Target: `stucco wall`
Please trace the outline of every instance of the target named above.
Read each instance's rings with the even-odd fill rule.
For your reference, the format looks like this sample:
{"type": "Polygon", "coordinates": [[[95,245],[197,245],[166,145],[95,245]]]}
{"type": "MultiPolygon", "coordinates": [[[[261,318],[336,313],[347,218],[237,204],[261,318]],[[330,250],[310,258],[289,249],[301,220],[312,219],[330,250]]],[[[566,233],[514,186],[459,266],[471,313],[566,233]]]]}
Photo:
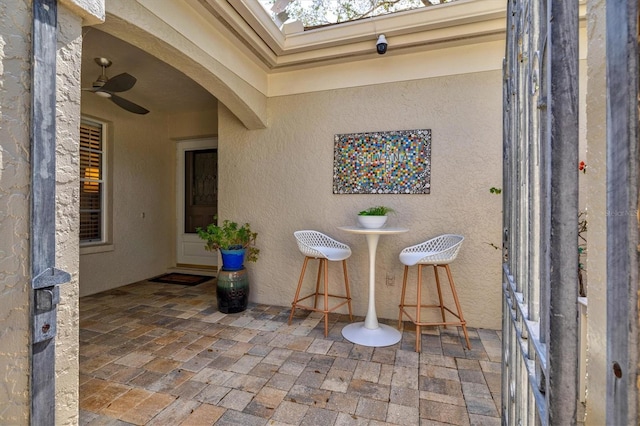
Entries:
{"type": "Polygon", "coordinates": [[[217,110],[204,110],[202,111],[191,111],[172,115],[167,117],[169,137],[174,140],[201,138],[216,136],[218,127],[217,118],[217,110]]]}
{"type": "MultiPolygon", "coordinates": [[[[2,125],[0,131],[0,315],[2,325],[0,332],[0,423],[13,425],[28,424],[30,408],[29,390],[30,358],[29,324],[30,319],[29,213],[30,207],[29,190],[30,168],[29,159],[30,61],[31,2],[15,1],[0,4],[0,89],[2,125]]],[[[78,295],[77,272],[78,268],[77,231],[77,132],[80,92],[79,81],[81,24],[80,19],[61,6],[58,10],[58,29],[57,92],[58,106],[56,124],[57,163],[56,186],[56,266],[72,274],[72,281],[61,286],[61,302],[58,308],[58,333],[56,341],[56,424],[77,424],[78,418],[78,295]]]]}
{"type": "Polygon", "coordinates": [[[99,97],[82,95],[82,114],[94,119],[105,121],[108,138],[107,153],[109,164],[107,180],[112,196],[108,198],[111,209],[109,224],[111,237],[108,246],[87,249],[81,248],[80,265],[81,285],[80,292],[82,296],[135,282],[164,272],[172,260],[174,204],[175,195],[174,186],[175,157],[171,143],[167,136],[166,115],[156,112],[143,116],[130,113],[99,97]]]}
{"type": "Polygon", "coordinates": [[[157,110],[143,116],[132,114],[119,108],[107,100],[94,96],[82,95],[82,113],[91,118],[106,121],[109,135],[108,154],[110,165],[109,172],[112,195],[110,199],[112,210],[112,237],[107,250],[83,249],[80,259],[81,289],[80,296],[87,295],[128,284],[164,273],[170,267],[175,266],[175,196],[176,150],[174,139],[216,134],[215,119],[208,126],[202,116],[204,112],[180,114],[179,121],[157,110]]]}
{"type": "Polygon", "coordinates": [[[56,136],[57,140],[56,161],[56,266],[72,275],[72,282],[61,285],[61,302],[58,308],[58,334],[56,340],[56,425],[73,425],[78,423],[78,408],[79,341],[78,282],[79,252],[78,246],[79,200],[78,196],[79,176],[78,132],[80,120],[80,79],[82,36],[82,19],[62,6],[58,8],[58,21],[57,98],[56,136]]]}
{"type": "MultiPolygon", "coordinates": [[[[501,246],[501,197],[490,193],[489,188],[502,186],[501,71],[494,71],[270,98],[268,129],[248,131],[225,107],[220,107],[219,130],[220,218],[249,222],[259,234],[260,260],[249,266],[252,285],[251,300],[283,306],[291,304],[303,260],[292,234],[298,229],[317,229],[349,244],[353,250],[349,265],[354,311],[361,316],[367,312],[368,255],[364,238],[337,230],[339,225],[355,225],[357,212],[369,206],[381,204],[391,206],[397,211],[388,224],[409,227],[410,233],[380,238],[377,257],[377,312],[381,318],[397,318],[403,268],[397,257],[401,249],[442,233],[460,233],[467,238],[452,270],[466,319],[471,327],[500,328],[501,252],[491,246],[501,246]],[[336,195],[332,194],[333,140],[335,134],[343,133],[422,128],[432,129],[432,162],[431,195],[336,195]]],[[[339,266],[331,264],[330,275],[341,278],[339,266]]]]}
{"type": "Polygon", "coordinates": [[[0,2],[0,114],[1,121],[0,130],[0,325],[0,402],[0,424],[27,424],[29,413],[29,269],[28,265],[29,251],[29,163],[29,123],[27,119],[30,109],[29,81],[30,77],[29,56],[30,49],[31,1],[0,2]]]}
{"type": "Polygon", "coordinates": [[[606,97],[605,32],[605,0],[589,0],[588,5],[587,35],[588,39],[586,112],[587,116],[587,173],[581,177],[581,184],[587,188],[588,236],[587,248],[588,294],[588,360],[586,425],[606,425],[606,399],[601,396],[606,395],[607,353],[607,321],[606,302],[607,298],[606,275],[606,239],[606,97]]]}

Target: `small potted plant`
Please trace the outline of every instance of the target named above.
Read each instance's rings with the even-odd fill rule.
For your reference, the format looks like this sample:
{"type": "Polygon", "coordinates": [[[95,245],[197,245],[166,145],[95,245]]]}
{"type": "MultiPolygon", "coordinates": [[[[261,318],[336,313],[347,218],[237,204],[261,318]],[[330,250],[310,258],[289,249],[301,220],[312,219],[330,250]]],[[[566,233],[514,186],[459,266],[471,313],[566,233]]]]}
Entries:
{"type": "Polygon", "coordinates": [[[205,228],[198,227],[196,230],[199,237],[205,241],[205,250],[212,251],[220,250],[223,261],[223,269],[228,270],[238,270],[243,268],[245,257],[247,261],[255,262],[258,258],[259,250],[255,245],[257,233],[252,231],[248,222],[241,226],[237,223],[229,220],[224,220],[222,224],[212,223],[205,228]]]}
{"type": "Polygon", "coordinates": [[[394,211],[392,208],[384,206],[374,206],[376,207],[371,207],[358,213],[358,221],[360,225],[365,228],[381,228],[386,222],[388,213],[393,213],[394,211]]]}

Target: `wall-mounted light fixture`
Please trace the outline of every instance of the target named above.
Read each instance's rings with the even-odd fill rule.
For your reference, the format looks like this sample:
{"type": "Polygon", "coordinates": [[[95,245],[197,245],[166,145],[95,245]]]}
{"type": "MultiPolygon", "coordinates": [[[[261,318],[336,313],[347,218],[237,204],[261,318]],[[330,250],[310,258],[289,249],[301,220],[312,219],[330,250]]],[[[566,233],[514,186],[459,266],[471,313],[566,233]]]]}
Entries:
{"type": "Polygon", "coordinates": [[[380,34],[378,38],[376,45],[376,47],[377,53],[381,55],[386,53],[388,45],[386,38],[384,34],[380,34]]]}

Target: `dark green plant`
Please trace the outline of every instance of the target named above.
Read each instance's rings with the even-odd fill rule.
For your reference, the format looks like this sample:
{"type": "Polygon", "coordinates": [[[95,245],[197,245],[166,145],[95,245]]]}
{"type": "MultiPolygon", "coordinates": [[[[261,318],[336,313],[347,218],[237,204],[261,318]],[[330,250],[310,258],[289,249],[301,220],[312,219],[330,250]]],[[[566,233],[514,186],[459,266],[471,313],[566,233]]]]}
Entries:
{"type": "Polygon", "coordinates": [[[392,208],[384,206],[377,206],[375,207],[371,207],[368,209],[359,212],[358,215],[367,216],[384,216],[388,214],[388,213],[392,213],[395,212],[392,208]]]}
{"type": "Polygon", "coordinates": [[[496,194],[501,194],[501,190],[502,191],[500,188],[492,187],[491,187],[489,191],[491,192],[489,193],[496,194]]]}
{"type": "Polygon", "coordinates": [[[252,231],[248,222],[241,226],[237,223],[229,220],[224,220],[221,226],[216,223],[211,223],[205,228],[197,227],[196,231],[199,237],[205,241],[205,249],[209,251],[215,251],[220,249],[227,250],[234,250],[246,248],[246,260],[254,262],[258,259],[259,249],[255,247],[257,233],[252,231]]]}

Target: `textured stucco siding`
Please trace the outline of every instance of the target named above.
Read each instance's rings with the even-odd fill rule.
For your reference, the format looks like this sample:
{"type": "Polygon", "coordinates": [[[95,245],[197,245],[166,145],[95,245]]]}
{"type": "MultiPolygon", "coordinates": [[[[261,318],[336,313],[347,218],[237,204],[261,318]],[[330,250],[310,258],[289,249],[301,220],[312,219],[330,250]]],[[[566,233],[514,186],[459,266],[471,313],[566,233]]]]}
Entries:
{"type": "MultiPolygon", "coordinates": [[[[397,257],[402,248],[442,233],[460,233],[467,238],[452,269],[464,313],[470,326],[500,329],[501,252],[491,246],[501,246],[501,196],[489,193],[491,186],[500,187],[502,178],[501,72],[495,71],[271,98],[269,102],[269,129],[248,131],[226,108],[220,107],[219,134],[220,218],[248,221],[259,234],[258,240],[261,256],[257,263],[249,265],[252,301],[283,306],[291,304],[303,260],[292,233],[301,229],[316,229],[350,245],[354,253],[348,262],[354,310],[360,316],[367,312],[368,255],[364,238],[337,230],[340,225],[355,225],[357,212],[369,206],[382,204],[391,206],[398,212],[390,217],[389,225],[407,226],[411,232],[395,236],[382,236],[378,245],[376,274],[377,280],[377,312],[381,318],[397,318],[403,268],[397,257]],[[431,195],[334,195],[332,189],[334,134],[421,128],[432,129],[432,156],[431,195]]],[[[329,271],[335,286],[341,277],[339,266],[332,264],[329,271]]],[[[310,268],[309,284],[315,269],[310,268]]],[[[415,271],[409,278],[415,282],[415,271]]]]}
{"type": "Polygon", "coordinates": [[[606,181],[606,83],[605,0],[589,0],[588,5],[587,35],[588,39],[586,115],[587,127],[586,138],[588,143],[586,162],[588,166],[587,173],[580,177],[580,184],[586,188],[586,203],[588,227],[587,248],[588,257],[586,267],[588,274],[588,290],[587,345],[588,349],[587,362],[587,404],[585,425],[598,425],[607,424],[606,415],[606,399],[601,397],[607,393],[606,377],[611,368],[607,365],[607,314],[606,310],[607,290],[607,278],[606,181]]]}
{"type": "Polygon", "coordinates": [[[80,80],[82,42],[82,19],[64,7],[58,7],[58,33],[56,95],[56,266],[70,273],[72,278],[70,283],[66,283],[61,286],[61,295],[58,307],[58,334],[56,340],[56,425],[71,425],[78,424],[79,396],[78,384],[79,366],[79,248],[78,244],[79,234],[79,148],[80,100],[81,89],[80,80]]]}
{"type": "Polygon", "coordinates": [[[92,25],[104,22],[105,16],[105,0],[58,0],[60,5],[65,7],[73,14],[81,18],[84,25],[92,25]]]}
{"type": "Polygon", "coordinates": [[[29,163],[30,64],[31,1],[18,1],[0,2],[0,222],[0,402],[0,424],[27,424],[29,416],[29,269],[29,163]]]}
{"type": "Polygon", "coordinates": [[[215,127],[206,127],[200,114],[180,114],[181,125],[177,126],[172,118],[158,111],[143,116],[132,114],[99,97],[83,95],[82,112],[88,117],[106,122],[108,140],[106,149],[109,162],[107,177],[112,196],[108,197],[111,213],[109,223],[111,248],[107,251],[82,254],[80,260],[81,282],[80,296],[92,294],[162,274],[169,268],[175,265],[176,193],[176,144],[170,132],[170,128],[183,137],[215,133],[215,127]]]}

